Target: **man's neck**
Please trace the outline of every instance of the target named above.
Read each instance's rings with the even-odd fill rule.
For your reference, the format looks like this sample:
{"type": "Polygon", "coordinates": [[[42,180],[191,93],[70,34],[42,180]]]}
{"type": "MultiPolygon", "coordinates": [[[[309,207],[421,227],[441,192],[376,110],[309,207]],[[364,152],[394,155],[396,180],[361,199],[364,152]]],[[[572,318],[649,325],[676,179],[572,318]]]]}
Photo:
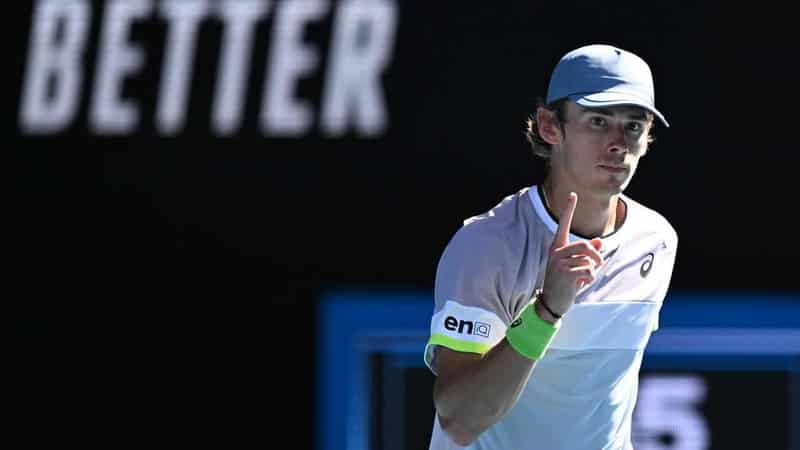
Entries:
{"type": "Polygon", "coordinates": [[[545,196],[545,201],[552,214],[559,218],[561,212],[566,205],[569,192],[576,192],[578,199],[572,222],[571,232],[583,236],[591,238],[605,236],[616,230],[624,218],[620,207],[619,195],[604,195],[592,194],[571,188],[565,185],[554,185],[551,180],[546,180],[542,185],[545,196]]]}

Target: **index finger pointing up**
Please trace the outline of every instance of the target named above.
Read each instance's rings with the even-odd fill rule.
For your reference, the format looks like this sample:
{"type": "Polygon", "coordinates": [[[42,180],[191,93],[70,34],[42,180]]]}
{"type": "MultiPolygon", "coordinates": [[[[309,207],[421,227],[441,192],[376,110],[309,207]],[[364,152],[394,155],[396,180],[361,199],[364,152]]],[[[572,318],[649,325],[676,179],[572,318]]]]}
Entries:
{"type": "Polygon", "coordinates": [[[569,242],[569,233],[574,212],[576,208],[577,200],[577,194],[572,191],[569,195],[567,203],[562,210],[559,218],[559,222],[554,241],[554,247],[558,248],[567,245],[569,242]]]}

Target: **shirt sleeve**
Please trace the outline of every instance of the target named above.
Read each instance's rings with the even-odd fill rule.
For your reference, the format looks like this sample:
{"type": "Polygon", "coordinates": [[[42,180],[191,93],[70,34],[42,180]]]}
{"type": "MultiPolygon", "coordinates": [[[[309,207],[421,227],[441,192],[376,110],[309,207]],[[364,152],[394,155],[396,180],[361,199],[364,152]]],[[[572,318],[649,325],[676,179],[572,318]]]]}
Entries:
{"type": "Polygon", "coordinates": [[[435,302],[430,331],[430,337],[425,350],[425,363],[435,373],[435,348],[440,345],[458,351],[484,354],[505,336],[506,329],[511,320],[509,301],[514,280],[509,277],[509,268],[513,261],[508,244],[503,237],[493,233],[478,225],[466,225],[457,232],[444,251],[438,265],[434,292],[435,302]]]}

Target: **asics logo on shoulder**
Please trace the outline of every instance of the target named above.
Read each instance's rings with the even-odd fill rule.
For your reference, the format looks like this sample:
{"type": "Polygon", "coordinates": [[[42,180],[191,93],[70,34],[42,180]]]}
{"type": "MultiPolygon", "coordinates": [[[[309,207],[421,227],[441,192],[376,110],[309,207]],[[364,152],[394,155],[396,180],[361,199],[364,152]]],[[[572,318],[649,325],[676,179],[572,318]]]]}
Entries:
{"type": "Polygon", "coordinates": [[[645,278],[649,273],[652,268],[654,257],[654,253],[648,253],[645,259],[641,266],[640,271],[641,278],[645,278]]]}
{"type": "Polygon", "coordinates": [[[444,323],[444,327],[448,330],[457,332],[461,334],[476,335],[484,337],[489,337],[491,326],[486,323],[476,321],[460,320],[452,316],[446,316],[444,323]]]}

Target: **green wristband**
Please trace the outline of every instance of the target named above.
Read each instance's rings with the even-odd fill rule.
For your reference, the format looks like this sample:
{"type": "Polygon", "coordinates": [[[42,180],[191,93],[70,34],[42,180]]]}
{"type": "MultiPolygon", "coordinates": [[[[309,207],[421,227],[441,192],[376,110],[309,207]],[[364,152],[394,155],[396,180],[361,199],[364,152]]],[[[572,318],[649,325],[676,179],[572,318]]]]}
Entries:
{"type": "Polygon", "coordinates": [[[554,325],[540,318],[536,312],[534,307],[535,301],[531,301],[523,310],[516,320],[510,325],[506,332],[506,338],[510,345],[518,352],[524,356],[531,359],[540,359],[544,354],[558,329],[560,328],[560,320],[554,325]]]}

